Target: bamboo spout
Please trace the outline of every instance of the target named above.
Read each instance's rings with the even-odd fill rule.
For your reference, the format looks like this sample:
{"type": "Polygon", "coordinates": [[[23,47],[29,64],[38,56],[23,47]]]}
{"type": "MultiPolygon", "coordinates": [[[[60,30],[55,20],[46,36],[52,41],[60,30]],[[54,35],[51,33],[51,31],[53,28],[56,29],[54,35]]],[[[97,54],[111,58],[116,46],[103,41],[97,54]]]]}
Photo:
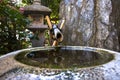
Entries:
{"type": "Polygon", "coordinates": [[[65,20],[62,20],[62,22],[60,26],[60,29],[59,29],[54,25],[53,27],[52,25],[50,21],[50,20],[49,16],[46,16],[46,19],[50,30],[54,29],[53,30],[54,33],[53,38],[55,39],[52,45],[53,46],[57,46],[59,42],[62,42],[63,40],[63,35],[61,31],[60,30],[62,29],[65,22],[65,20]]]}
{"type": "Polygon", "coordinates": [[[52,29],[54,34],[53,37],[53,38],[59,42],[62,42],[63,40],[63,35],[60,29],[55,25],[53,25],[53,29],[52,29]]]}

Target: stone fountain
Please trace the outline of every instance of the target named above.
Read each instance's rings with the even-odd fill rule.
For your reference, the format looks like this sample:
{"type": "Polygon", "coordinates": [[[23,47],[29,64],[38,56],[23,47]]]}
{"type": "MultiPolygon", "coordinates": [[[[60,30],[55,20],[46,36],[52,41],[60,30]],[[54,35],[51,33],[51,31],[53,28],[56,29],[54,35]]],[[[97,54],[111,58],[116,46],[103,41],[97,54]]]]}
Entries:
{"type": "Polygon", "coordinates": [[[9,79],[16,80],[24,80],[22,79],[29,80],[27,79],[32,80],[119,80],[120,78],[120,53],[113,51],[105,49],[99,48],[90,47],[80,46],[64,46],[60,47],[41,47],[31,48],[20,50],[13,52],[7,54],[0,57],[0,66],[1,64],[0,71],[0,79],[3,80],[11,80],[9,79]],[[68,57],[71,55],[73,57],[68,57]],[[50,56],[53,56],[52,59],[50,56]],[[49,64],[45,64],[45,62],[47,63],[49,64]],[[66,63],[67,65],[67,66],[65,65],[66,63]],[[55,56],[56,54],[56,58],[55,56]]]}

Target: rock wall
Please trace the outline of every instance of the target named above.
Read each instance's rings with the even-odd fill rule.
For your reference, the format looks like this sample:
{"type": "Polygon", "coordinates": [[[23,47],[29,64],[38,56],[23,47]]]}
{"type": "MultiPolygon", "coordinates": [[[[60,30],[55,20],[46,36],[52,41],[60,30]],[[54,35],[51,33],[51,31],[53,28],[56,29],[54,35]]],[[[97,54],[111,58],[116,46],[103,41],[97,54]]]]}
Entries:
{"type": "MultiPolygon", "coordinates": [[[[115,24],[113,26],[116,28],[119,42],[119,47],[120,45],[120,0],[111,0],[112,4],[112,8],[111,17],[111,22],[115,24]]],[[[120,51],[120,50],[119,49],[119,51],[120,51]]]]}
{"type": "Polygon", "coordinates": [[[79,46],[77,45],[84,46],[88,46],[104,48],[114,50],[119,50],[119,43],[118,39],[117,29],[114,27],[115,23],[113,19],[112,10],[113,12],[113,4],[111,0],[62,0],[60,6],[60,17],[65,19],[66,21],[65,26],[63,30],[64,35],[64,39],[63,44],[66,45],[74,45],[79,46]]]}

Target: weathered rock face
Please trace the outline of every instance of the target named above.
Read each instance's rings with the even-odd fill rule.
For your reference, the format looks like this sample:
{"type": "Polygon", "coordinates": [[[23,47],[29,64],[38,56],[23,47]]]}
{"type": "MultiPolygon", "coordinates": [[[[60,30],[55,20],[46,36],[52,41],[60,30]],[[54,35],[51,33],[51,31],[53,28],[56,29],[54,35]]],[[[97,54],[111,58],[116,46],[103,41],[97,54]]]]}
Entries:
{"type": "Polygon", "coordinates": [[[118,50],[119,48],[119,44],[118,39],[117,30],[114,26],[115,22],[114,24],[112,13],[113,9],[112,8],[112,1],[110,0],[62,0],[60,6],[60,14],[61,18],[65,18],[66,21],[65,26],[63,30],[64,35],[64,39],[63,43],[66,45],[76,45],[87,46],[98,47],[105,48],[113,50],[118,50]]]}
{"type": "MultiPolygon", "coordinates": [[[[112,9],[111,18],[111,22],[114,23],[114,27],[116,28],[119,42],[119,47],[120,45],[120,0],[111,0],[112,4],[112,9]]],[[[119,49],[119,51],[120,51],[120,50],[119,49]]]]}

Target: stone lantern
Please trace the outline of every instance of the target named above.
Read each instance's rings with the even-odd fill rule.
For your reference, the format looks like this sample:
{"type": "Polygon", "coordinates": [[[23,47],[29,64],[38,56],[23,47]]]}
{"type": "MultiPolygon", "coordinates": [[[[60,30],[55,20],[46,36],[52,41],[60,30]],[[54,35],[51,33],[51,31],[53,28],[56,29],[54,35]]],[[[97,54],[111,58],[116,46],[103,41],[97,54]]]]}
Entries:
{"type": "Polygon", "coordinates": [[[34,0],[32,5],[25,6],[24,9],[24,13],[22,13],[26,16],[32,21],[28,27],[29,30],[33,32],[33,34],[37,36],[38,39],[33,39],[35,38],[31,39],[32,45],[32,47],[37,47],[45,45],[44,44],[45,39],[44,35],[44,31],[48,28],[48,26],[44,24],[44,20],[46,19],[44,19],[47,14],[49,16],[51,12],[51,8],[50,10],[49,8],[42,5],[41,4],[41,0],[34,0]]]}

